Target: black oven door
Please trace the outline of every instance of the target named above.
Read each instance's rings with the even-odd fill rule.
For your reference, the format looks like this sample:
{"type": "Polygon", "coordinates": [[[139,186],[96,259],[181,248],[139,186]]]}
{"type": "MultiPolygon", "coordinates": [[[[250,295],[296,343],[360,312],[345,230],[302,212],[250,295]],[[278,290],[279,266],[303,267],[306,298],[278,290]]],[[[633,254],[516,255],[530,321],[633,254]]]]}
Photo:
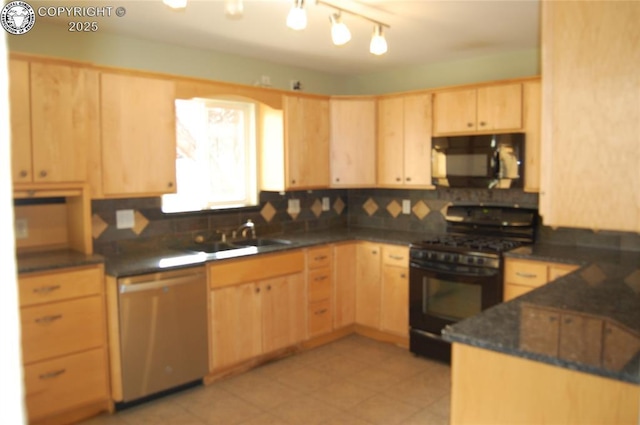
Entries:
{"type": "Polygon", "coordinates": [[[502,278],[500,269],[485,267],[466,266],[461,264],[454,264],[423,261],[412,261],[410,267],[410,285],[409,292],[410,328],[438,336],[444,327],[477,314],[483,310],[499,303],[502,297],[502,278]]]}

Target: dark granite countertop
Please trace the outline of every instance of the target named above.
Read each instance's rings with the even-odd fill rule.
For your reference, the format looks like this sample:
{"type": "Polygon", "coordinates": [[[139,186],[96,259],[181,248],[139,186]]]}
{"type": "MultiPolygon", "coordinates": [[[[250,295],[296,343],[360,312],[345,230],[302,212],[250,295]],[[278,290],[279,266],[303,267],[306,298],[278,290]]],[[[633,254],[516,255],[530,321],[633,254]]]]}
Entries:
{"type": "Polygon", "coordinates": [[[558,246],[533,246],[528,253],[524,250],[508,253],[509,257],[582,264],[580,269],[520,297],[493,307],[479,314],[448,327],[443,331],[444,338],[451,342],[457,342],[584,372],[590,373],[640,385],[640,253],[562,247],[558,246]]]}
{"type": "Polygon", "coordinates": [[[387,231],[371,229],[334,229],[330,230],[290,234],[264,235],[264,237],[289,240],[292,244],[230,250],[211,254],[195,253],[179,249],[159,249],[153,252],[132,252],[106,257],[106,273],[115,277],[121,277],[155,272],[172,268],[180,268],[192,266],[212,261],[218,261],[233,258],[239,258],[252,255],[273,253],[330,243],[355,240],[369,241],[392,244],[408,245],[412,242],[430,236],[426,234],[421,235],[413,232],[387,231]]]}
{"type": "Polygon", "coordinates": [[[93,254],[89,255],[67,249],[57,249],[39,252],[25,253],[17,254],[17,267],[19,273],[27,273],[50,270],[69,267],[75,267],[102,263],[106,260],[102,256],[93,254]]]}

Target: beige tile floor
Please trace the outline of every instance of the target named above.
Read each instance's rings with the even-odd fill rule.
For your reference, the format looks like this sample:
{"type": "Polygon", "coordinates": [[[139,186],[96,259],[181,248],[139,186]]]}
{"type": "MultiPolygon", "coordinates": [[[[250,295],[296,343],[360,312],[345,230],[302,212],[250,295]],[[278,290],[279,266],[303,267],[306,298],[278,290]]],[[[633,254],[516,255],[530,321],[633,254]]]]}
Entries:
{"type": "Polygon", "coordinates": [[[358,336],[352,335],[324,346],[270,363],[243,374],[218,381],[206,387],[198,387],[110,415],[105,415],[86,421],[81,425],[132,425],[155,424],[198,425],[339,425],[448,424],[450,396],[450,368],[443,364],[416,357],[404,349],[358,336]]]}

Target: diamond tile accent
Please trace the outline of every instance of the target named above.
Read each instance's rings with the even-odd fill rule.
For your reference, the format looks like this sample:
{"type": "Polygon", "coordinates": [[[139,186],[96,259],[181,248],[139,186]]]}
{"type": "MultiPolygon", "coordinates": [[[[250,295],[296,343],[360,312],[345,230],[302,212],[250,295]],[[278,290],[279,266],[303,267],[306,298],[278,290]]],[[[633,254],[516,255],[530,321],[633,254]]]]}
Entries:
{"type": "Polygon", "coordinates": [[[590,286],[594,287],[599,285],[605,281],[607,276],[597,265],[592,265],[584,270],[580,273],[582,277],[590,286]]]}
{"type": "Polygon", "coordinates": [[[143,215],[138,211],[137,210],[134,212],[134,216],[135,224],[132,230],[136,235],[140,235],[145,228],[146,228],[149,223],[149,220],[143,215]]]}
{"type": "Polygon", "coordinates": [[[371,216],[376,212],[379,208],[376,202],[371,198],[370,198],[363,204],[363,208],[368,215],[371,216]]]}
{"type": "Polygon", "coordinates": [[[277,211],[270,202],[267,202],[262,209],[260,213],[267,223],[271,222],[271,221],[275,215],[276,215],[277,211]]]}
{"type": "Polygon", "coordinates": [[[402,206],[395,200],[393,200],[387,205],[386,209],[393,218],[397,218],[397,217],[402,211],[402,206]]]}
{"type": "Polygon", "coordinates": [[[344,210],[346,205],[345,204],[343,200],[342,200],[339,196],[334,203],[333,208],[335,212],[339,215],[341,215],[344,210]]]}
{"type": "Polygon", "coordinates": [[[429,214],[430,210],[428,206],[421,200],[420,201],[419,201],[413,206],[412,211],[415,216],[421,220],[423,219],[429,214]]]}
{"type": "Polygon", "coordinates": [[[311,207],[311,210],[316,217],[319,217],[322,213],[322,204],[320,200],[318,199],[317,198],[311,207]]]}
{"type": "Polygon", "coordinates": [[[92,235],[93,239],[98,239],[104,232],[108,228],[108,224],[97,214],[93,214],[92,217],[92,235]]]}

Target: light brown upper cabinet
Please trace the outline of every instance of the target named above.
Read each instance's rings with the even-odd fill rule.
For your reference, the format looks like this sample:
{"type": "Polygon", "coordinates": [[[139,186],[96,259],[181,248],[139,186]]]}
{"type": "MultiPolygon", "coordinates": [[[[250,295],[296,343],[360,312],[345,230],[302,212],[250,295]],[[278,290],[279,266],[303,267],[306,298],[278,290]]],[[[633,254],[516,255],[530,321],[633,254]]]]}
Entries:
{"type": "Polygon", "coordinates": [[[399,187],[432,188],[431,181],[431,94],[419,94],[378,99],[378,187],[399,187]]]}
{"type": "Polygon", "coordinates": [[[635,232],[640,232],[640,80],[638,72],[640,61],[640,2],[618,2],[614,3],[578,1],[574,2],[542,2],[542,99],[543,103],[541,161],[540,211],[545,225],[552,226],[635,232]]]}
{"type": "Polygon", "coordinates": [[[176,130],[174,82],[150,77],[111,73],[102,73],[100,81],[101,85],[101,139],[100,148],[102,183],[101,188],[93,188],[95,197],[142,196],[155,196],[176,191],[176,130]]]}
{"type": "Polygon", "coordinates": [[[284,118],[285,162],[285,189],[296,189],[325,188],[329,186],[329,100],[326,98],[286,95],[283,102],[284,118]]]}
{"type": "Polygon", "coordinates": [[[373,187],[376,182],[376,99],[368,98],[349,99],[333,98],[330,101],[330,124],[331,128],[330,155],[331,187],[373,187]]]}
{"type": "Polygon", "coordinates": [[[98,135],[97,108],[98,83],[97,73],[94,69],[53,62],[30,62],[12,58],[9,68],[12,146],[12,173],[14,183],[44,183],[83,182],[87,181],[87,156],[89,140],[98,135]]]}
{"type": "Polygon", "coordinates": [[[449,90],[435,93],[434,98],[433,128],[434,135],[466,134],[514,131],[522,130],[522,83],[500,84],[483,86],[475,88],[449,90]]]}

